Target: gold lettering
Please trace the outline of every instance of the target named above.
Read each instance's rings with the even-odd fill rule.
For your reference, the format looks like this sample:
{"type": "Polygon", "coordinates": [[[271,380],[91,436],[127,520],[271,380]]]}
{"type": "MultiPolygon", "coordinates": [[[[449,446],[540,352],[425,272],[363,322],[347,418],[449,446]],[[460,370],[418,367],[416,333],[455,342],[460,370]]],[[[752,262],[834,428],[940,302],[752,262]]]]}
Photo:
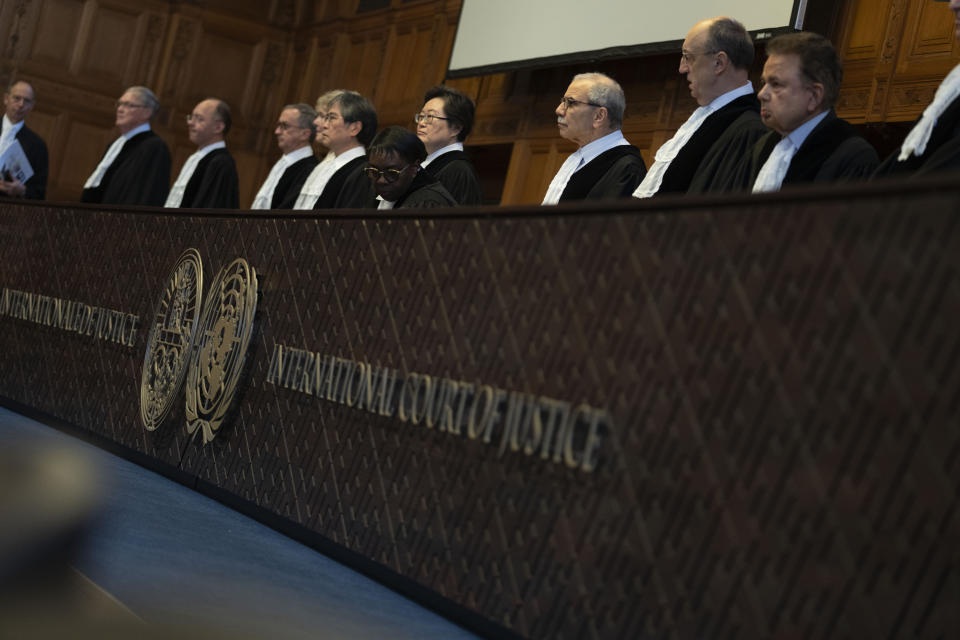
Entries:
{"type": "Polygon", "coordinates": [[[0,296],[0,315],[5,315],[8,313],[10,304],[10,292],[7,288],[3,288],[2,293],[0,296]]]}
{"type": "Polygon", "coordinates": [[[119,344],[123,344],[124,336],[124,315],[117,312],[117,313],[112,314],[112,329],[108,338],[113,342],[119,344]]]}
{"type": "Polygon", "coordinates": [[[365,363],[357,363],[352,365],[352,369],[348,382],[350,382],[346,395],[346,404],[350,407],[363,408],[358,405],[358,401],[362,401],[364,390],[363,386],[366,378],[363,370],[367,367],[365,363]]]}
{"type": "Polygon", "coordinates": [[[138,327],[139,319],[138,317],[130,314],[127,317],[129,321],[130,327],[128,334],[127,334],[123,343],[126,346],[132,347],[135,346],[135,334],[138,327]]]}
{"type": "Polygon", "coordinates": [[[542,441],[544,430],[542,419],[542,404],[547,398],[541,398],[539,402],[535,401],[531,398],[528,407],[526,433],[527,437],[524,442],[524,453],[529,456],[534,454],[542,441]]]}
{"type": "Polygon", "coordinates": [[[267,382],[276,385],[278,385],[283,364],[284,354],[284,347],[280,344],[276,344],[272,355],[267,378],[267,382]]]}
{"type": "Polygon", "coordinates": [[[303,362],[299,368],[298,384],[295,390],[305,393],[312,393],[314,385],[313,375],[315,371],[315,362],[316,356],[311,352],[305,350],[303,362]]]}
{"type": "Polygon", "coordinates": [[[341,362],[341,368],[340,379],[341,383],[339,387],[338,399],[337,401],[341,404],[346,404],[346,399],[352,383],[353,373],[356,367],[356,364],[350,360],[342,359],[341,362]]]}
{"type": "Polygon", "coordinates": [[[492,397],[485,408],[484,415],[481,424],[481,432],[483,435],[483,442],[487,444],[491,442],[494,428],[501,415],[501,406],[506,396],[506,392],[500,389],[494,389],[492,397]]]}
{"type": "Polygon", "coordinates": [[[426,427],[432,429],[435,425],[433,413],[433,409],[438,388],[436,380],[429,376],[425,375],[422,377],[424,393],[422,406],[423,412],[421,417],[426,427]]]}
{"type": "Polygon", "coordinates": [[[598,450],[602,439],[606,434],[609,423],[609,416],[605,411],[593,410],[590,425],[582,458],[581,470],[588,473],[593,472],[597,466],[598,458],[598,450]]]}
{"type": "Polygon", "coordinates": [[[419,385],[416,381],[417,374],[409,374],[401,388],[398,415],[401,421],[406,422],[410,420],[410,416],[415,406],[415,397],[417,389],[414,388],[414,384],[419,385]],[[408,404],[404,401],[409,398],[410,413],[407,409],[408,404]]]}
{"type": "Polygon", "coordinates": [[[314,360],[314,364],[313,387],[308,391],[312,395],[321,395],[321,390],[322,382],[328,368],[328,355],[323,357],[316,357],[314,360]]]}
{"type": "Polygon", "coordinates": [[[563,459],[566,465],[570,468],[577,468],[582,463],[581,456],[577,455],[575,444],[576,425],[578,424],[578,418],[588,416],[591,410],[588,405],[580,404],[575,410],[565,429],[563,440],[563,459]]]}
{"type": "Polygon", "coordinates": [[[389,417],[393,415],[396,404],[394,400],[394,390],[397,377],[397,371],[384,368],[379,391],[379,408],[378,413],[382,416],[389,417]]]}
{"type": "Polygon", "coordinates": [[[456,397],[461,389],[461,384],[455,381],[449,380],[444,380],[447,390],[444,396],[444,401],[442,405],[440,423],[440,430],[448,432],[455,435],[460,435],[460,428],[454,412],[453,406],[456,401],[456,397]]]}
{"type": "Polygon", "coordinates": [[[514,392],[509,394],[508,398],[506,411],[503,424],[504,428],[501,437],[499,449],[499,455],[503,455],[509,443],[512,452],[518,450],[517,434],[522,408],[524,404],[524,398],[523,394],[514,392]]]}

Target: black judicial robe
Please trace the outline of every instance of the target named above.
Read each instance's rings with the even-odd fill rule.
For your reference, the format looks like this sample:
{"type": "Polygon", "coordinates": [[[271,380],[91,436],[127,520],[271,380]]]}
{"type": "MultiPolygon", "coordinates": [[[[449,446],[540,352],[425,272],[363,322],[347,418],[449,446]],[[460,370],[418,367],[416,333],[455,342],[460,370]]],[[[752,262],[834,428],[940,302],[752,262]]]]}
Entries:
{"type": "Polygon", "coordinates": [[[362,171],[368,161],[365,155],[353,159],[336,171],[330,178],[316,202],[313,209],[363,208],[369,206],[370,201],[376,196],[370,180],[362,171]]]}
{"type": "Polygon", "coordinates": [[[165,203],[170,183],[171,156],[166,143],[152,131],[146,131],[136,135],[125,142],[118,156],[106,172],[99,187],[82,190],[81,202],[93,203],[161,206],[165,203]]]}
{"type": "Polygon", "coordinates": [[[239,209],[239,199],[238,176],[234,159],[227,149],[221,148],[209,153],[200,160],[184,191],[180,208],[202,208],[239,209]]]}
{"type": "Polygon", "coordinates": [[[938,119],[931,133],[925,152],[919,156],[913,155],[903,162],[897,161],[901,150],[899,147],[880,165],[874,175],[874,178],[901,175],[925,175],[960,168],[960,96],[948,106],[938,119]]]}
{"type": "Polygon", "coordinates": [[[311,155],[296,162],[287,168],[278,181],[271,200],[271,209],[292,209],[298,198],[303,185],[315,167],[320,163],[315,156],[311,155]]]}
{"type": "Polygon", "coordinates": [[[478,176],[474,167],[465,152],[458,150],[454,150],[443,154],[436,158],[423,170],[438,179],[445,188],[456,200],[461,206],[478,206],[483,204],[483,195],[478,176]]]}
{"type": "Polygon", "coordinates": [[[568,202],[582,200],[612,199],[631,196],[646,174],[646,167],[640,151],[632,145],[619,145],[600,154],[572,175],[560,197],[558,202],[568,202]]]}
{"type": "Polygon", "coordinates": [[[673,161],[664,176],[664,182],[656,195],[678,192],[693,194],[716,193],[729,190],[736,179],[738,166],[742,159],[747,156],[755,143],[769,131],[760,118],[760,105],[755,93],[740,97],[708,116],[673,161]]]}
{"type": "MultiPolygon", "coordinates": [[[[30,129],[24,124],[15,136],[21,145],[34,173],[24,184],[26,191],[24,195],[26,199],[44,200],[48,176],[48,151],[45,143],[41,137],[30,129]]],[[[0,128],[2,128],[3,119],[0,115],[0,128]]]]}
{"type": "MultiPolygon", "coordinates": [[[[827,183],[868,179],[880,162],[875,150],[865,139],[858,135],[853,126],[836,116],[832,110],[811,132],[793,158],[782,185],[813,183],[827,183]]],[[[764,163],[782,138],[778,133],[771,131],[754,145],[749,156],[744,158],[739,170],[739,188],[747,190],[751,189],[764,163]]]]}
{"type": "Polygon", "coordinates": [[[402,197],[395,202],[394,209],[405,208],[429,208],[457,206],[457,202],[453,195],[442,185],[438,179],[421,169],[418,172],[407,191],[402,197]]]}

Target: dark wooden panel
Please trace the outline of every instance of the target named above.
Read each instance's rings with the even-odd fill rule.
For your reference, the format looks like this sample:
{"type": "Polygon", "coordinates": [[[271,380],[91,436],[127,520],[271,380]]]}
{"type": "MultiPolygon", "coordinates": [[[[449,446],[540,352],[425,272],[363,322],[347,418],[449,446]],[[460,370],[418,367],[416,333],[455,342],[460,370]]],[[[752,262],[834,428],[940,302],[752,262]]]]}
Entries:
{"type": "Polygon", "coordinates": [[[236,257],[245,257],[260,274],[256,328],[232,417],[210,444],[188,437],[181,408],[152,434],[138,425],[138,388],[147,330],[128,347],[10,317],[0,297],[0,395],[43,411],[154,459],[325,541],[520,635],[536,638],[753,637],[949,637],[959,623],[956,552],[960,523],[957,333],[960,187],[954,179],[710,200],[683,199],[578,208],[521,209],[330,216],[103,210],[10,203],[0,204],[0,287],[67,299],[150,318],[168,272],[183,249],[195,247],[204,259],[206,280],[236,257]],[[496,420],[492,442],[371,412],[278,385],[269,376],[277,344],[439,380],[491,386],[522,398],[545,398],[596,407],[609,417],[594,473],[523,452],[504,436],[505,415],[496,420]]]}

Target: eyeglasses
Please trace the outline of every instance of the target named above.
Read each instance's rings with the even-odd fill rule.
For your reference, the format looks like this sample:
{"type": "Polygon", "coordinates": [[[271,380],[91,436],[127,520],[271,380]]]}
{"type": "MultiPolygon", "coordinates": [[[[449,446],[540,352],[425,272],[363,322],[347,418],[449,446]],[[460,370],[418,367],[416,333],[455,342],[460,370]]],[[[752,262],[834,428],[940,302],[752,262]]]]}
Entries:
{"type": "Polygon", "coordinates": [[[343,117],[338,114],[331,112],[325,113],[327,114],[318,115],[318,119],[320,119],[326,122],[333,122],[339,117],[343,117]]]}
{"type": "Polygon", "coordinates": [[[426,125],[433,124],[434,120],[438,120],[449,121],[450,118],[438,116],[439,115],[419,113],[414,115],[414,122],[418,124],[422,123],[426,125]]]}
{"type": "Polygon", "coordinates": [[[302,127],[298,125],[286,123],[287,122],[278,122],[275,128],[282,131],[286,131],[292,129],[304,129],[307,127],[302,127]]]}
{"type": "Polygon", "coordinates": [[[569,97],[563,97],[559,103],[561,108],[565,111],[569,110],[572,107],[579,104],[600,108],[604,107],[604,105],[600,105],[595,103],[582,101],[569,97]]]}
{"type": "Polygon", "coordinates": [[[140,108],[146,108],[147,105],[129,102],[127,101],[120,100],[115,103],[117,108],[122,107],[127,109],[140,108]]]}
{"type": "Polygon", "coordinates": [[[392,183],[396,181],[405,170],[411,166],[409,164],[400,169],[381,169],[370,166],[364,168],[363,171],[371,181],[376,181],[382,176],[387,183],[392,183]]]}
{"type": "Polygon", "coordinates": [[[697,53],[694,53],[686,51],[681,51],[681,58],[682,62],[688,65],[692,65],[695,60],[697,56],[708,55],[719,53],[715,50],[710,50],[697,53]]]}

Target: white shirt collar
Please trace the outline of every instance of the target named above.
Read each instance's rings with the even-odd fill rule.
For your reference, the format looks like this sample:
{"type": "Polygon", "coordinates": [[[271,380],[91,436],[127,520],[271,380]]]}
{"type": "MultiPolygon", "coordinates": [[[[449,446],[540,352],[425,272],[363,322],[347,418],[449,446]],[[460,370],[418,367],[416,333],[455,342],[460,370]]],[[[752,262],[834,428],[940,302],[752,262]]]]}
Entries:
{"type": "Polygon", "coordinates": [[[740,97],[754,93],[753,85],[749,80],[746,84],[733,90],[727,92],[716,98],[707,105],[711,112],[713,112],[722,108],[740,97]]]}
{"type": "Polygon", "coordinates": [[[828,110],[812,118],[795,129],[785,136],[789,138],[795,149],[799,149],[816,126],[826,118],[830,111],[828,110]]]}
{"type": "Polygon", "coordinates": [[[149,122],[148,122],[133,129],[121,135],[127,140],[129,140],[134,136],[146,131],[150,131],[151,127],[149,122]]]}
{"type": "Polygon", "coordinates": [[[362,146],[355,147],[348,150],[339,155],[335,156],[333,161],[336,168],[340,168],[349,161],[366,154],[365,148],[362,146]]]}
{"type": "Polygon", "coordinates": [[[5,113],[3,119],[3,131],[4,135],[15,135],[23,127],[25,123],[25,119],[20,121],[17,123],[13,124],[5,113]],[[11,133],[6,133],[9,131],[11,133]]]}
{"type": "Polygon", "coordinates": [[[283,155],[283,159],[289,164],[293,164],[303,159],[313,155],[313,150],[310,144],[283,155]]]}
{"type": "Polygon", "coordinates": [[[439,149],[429,154],[421,164],[421,167],[425,167],[438,157],[444,154],[454,151],[463,151],[465,146],[460,142],[456,142],[439,149]]]}
{"type": "Polygon", "coordinates": [[[203,157],[214,150],[222,148],[226,148],[225,141],[222,140],[217,142],[212,143],[202,148],[197,150],[196,155],[203,157]]]}
{"type": "Polygon", "coordinates": [[[581,166],[590,162],[602,153],[617,146],[629,144],[628,143],[619,129],[593,141],[579,148],[577,153],[579,153],[582,160],[581,166]]]}

